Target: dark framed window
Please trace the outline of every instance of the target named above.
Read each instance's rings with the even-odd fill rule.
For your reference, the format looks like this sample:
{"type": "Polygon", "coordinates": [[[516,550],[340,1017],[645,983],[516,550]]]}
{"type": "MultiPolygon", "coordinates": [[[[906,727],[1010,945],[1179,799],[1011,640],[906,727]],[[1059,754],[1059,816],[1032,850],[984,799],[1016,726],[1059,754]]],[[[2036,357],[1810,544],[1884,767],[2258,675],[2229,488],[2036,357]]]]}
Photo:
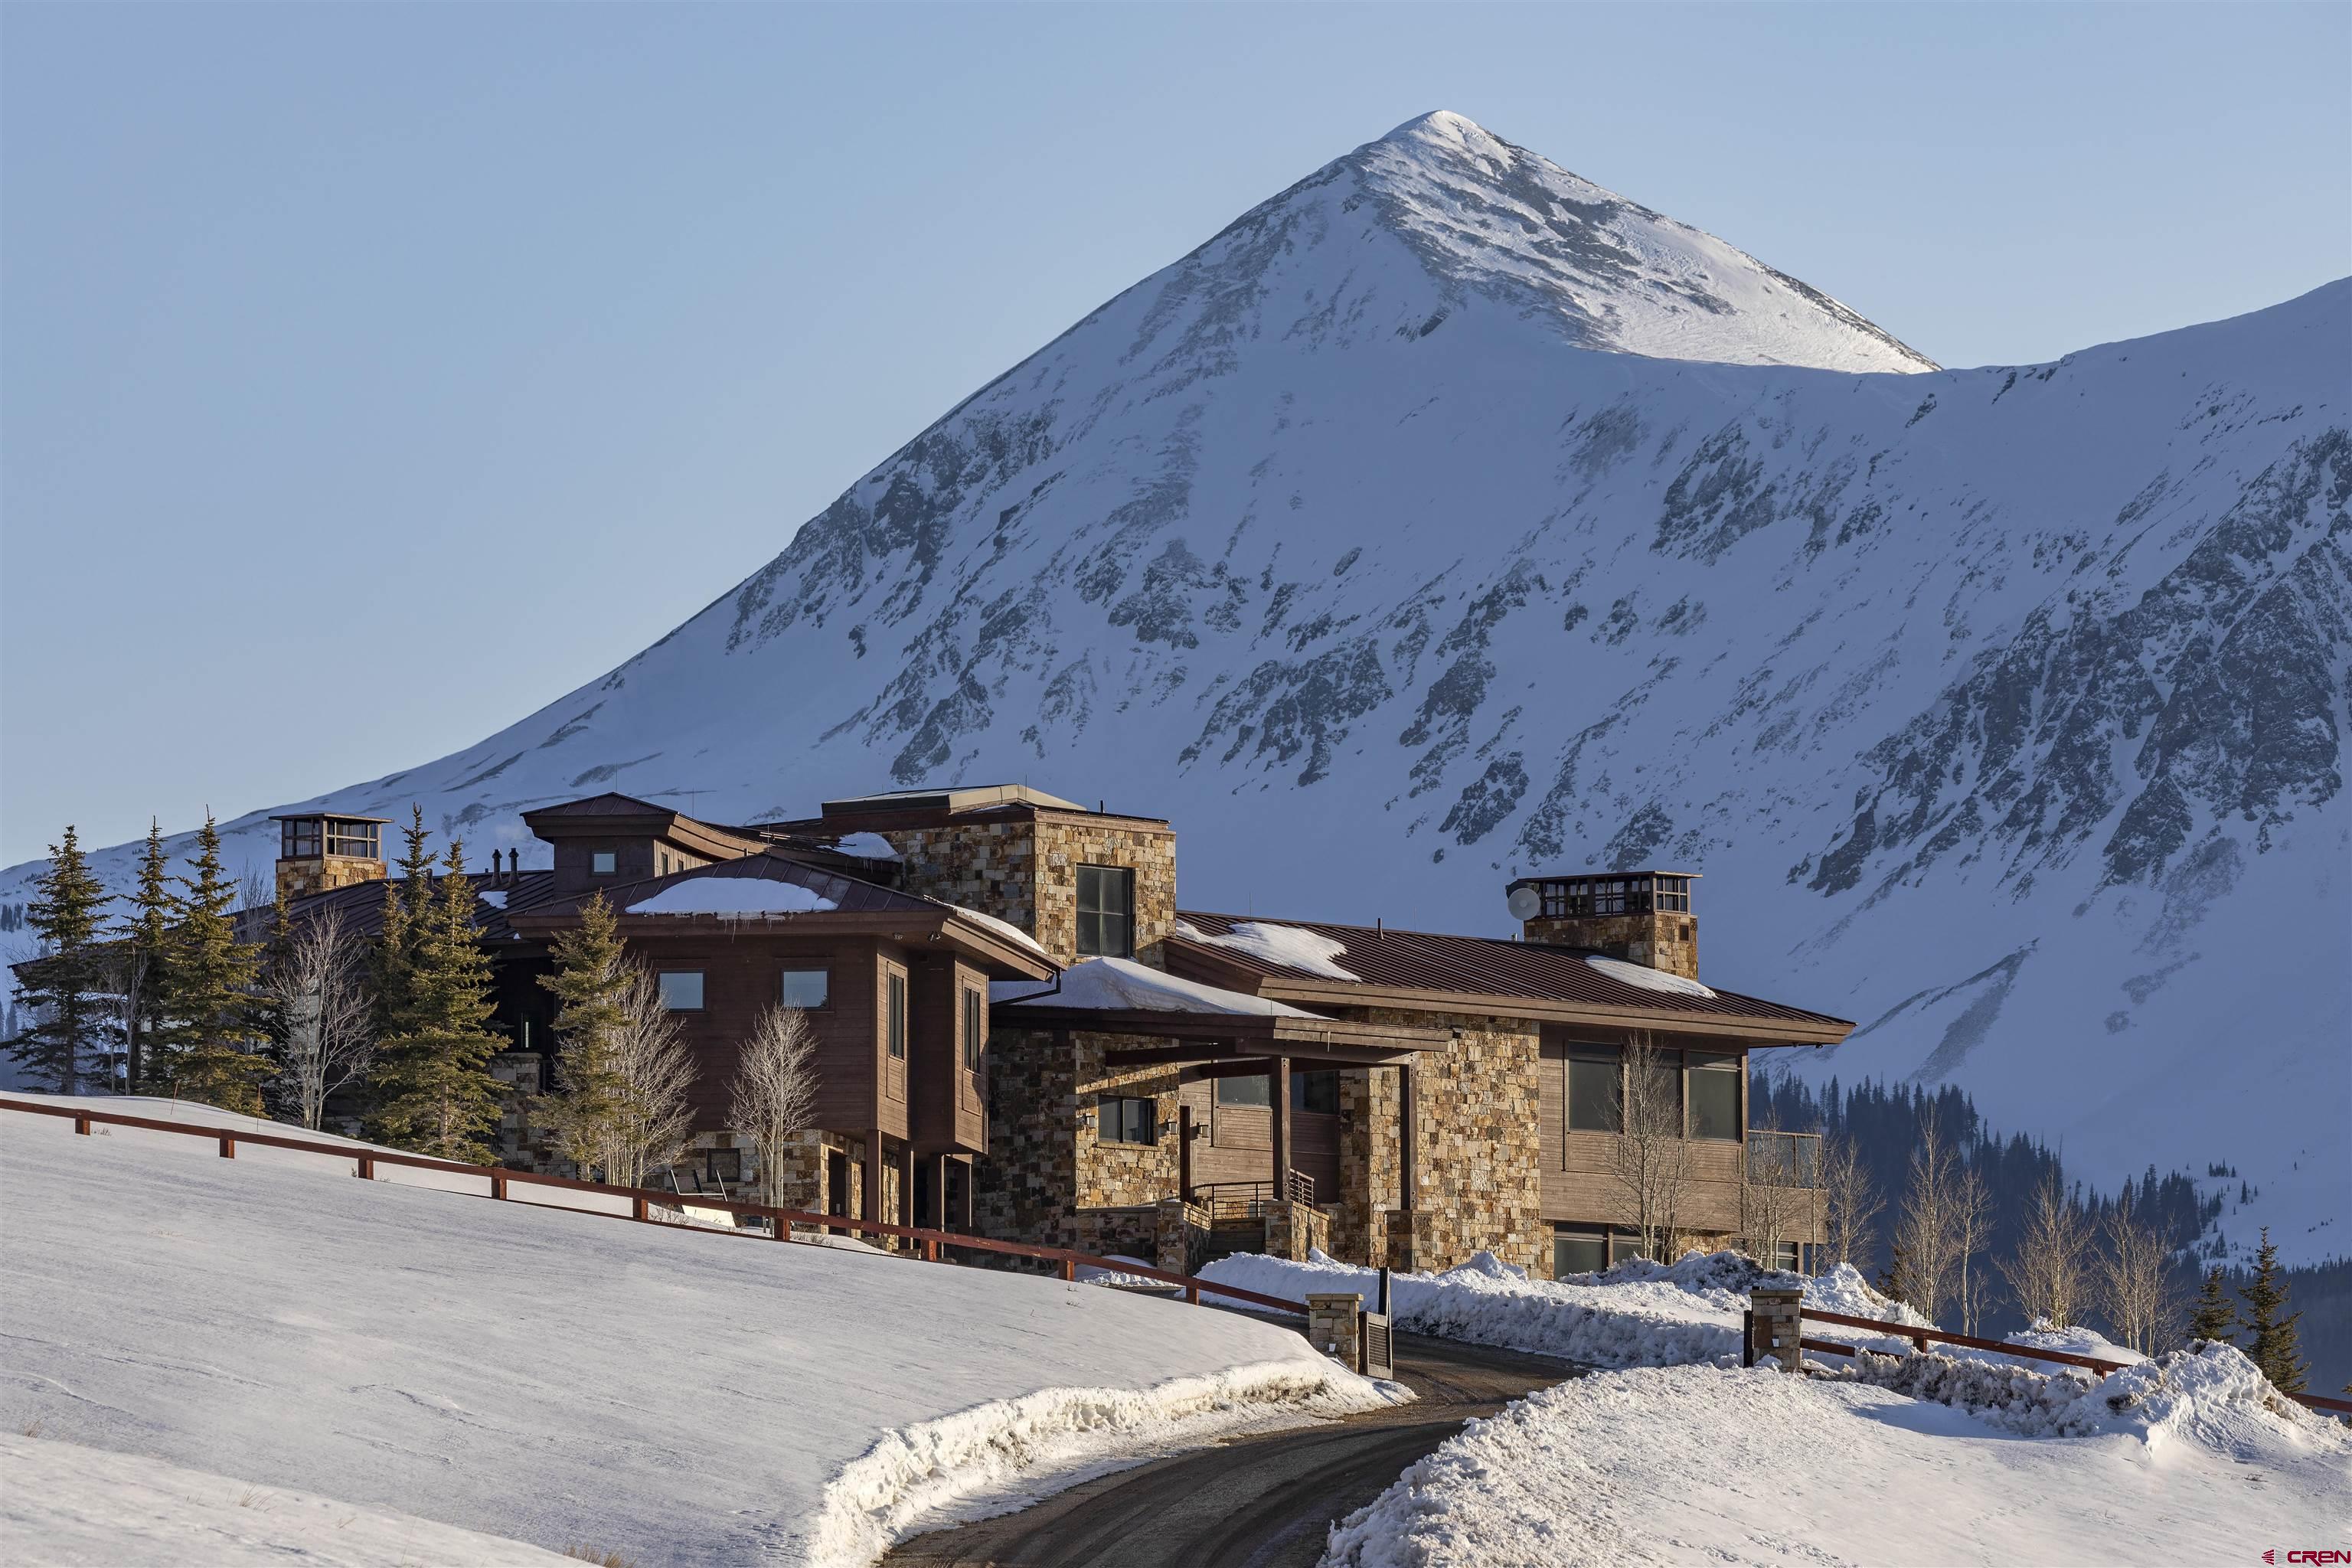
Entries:
{"type": "Polygon", "coordinates": [[[1339,1073],[1335,1071],[1294,1072],[1291,1081],[1291,1104],[1296,1110],[1335,1115],[1339,1110],[1339,1073]]]}
{"type": "Polygon", "coordinates": [[[591,859],[591,873],[595,876],[609,876],[616,874],[617,865],[616,852],[610,850],[592,851],[591,859]]]}
{"type": "Polygon", "coordinates": [[[1134,1144],[1151,1144],[1157,1142],[1156,1102],[1149,1098],[1106,1096],[1099,1102],[1099,1138],[1101,1142],[1134,1144]]]}
{"type": "Polygon", "coordinates": [[[1609,1266],[1609,1242],[1606,1233],[1597,1228],[1555,1226],[1554,1243],[1554,1276],[1558,1278],[1577,1274],[1599,1272],[1609,1266]]]}
{"type": "Polygon", "coordinates": [[[1244,1107],[1270,1107],[1271,1093],[1269,1078],[1265,1075],[1220,1078],[1216,1082],[1215,1103],[1223,1106],[1244,1107]]]}
{"type": "Polygon", "coordinates": [[[889,1057],[902,1059],[907,1056],[908,984],[905,975],[894,972],[888,974],[887,982],[887,1047],[889,1057]]]}
{"type": "Polygon", "coordinates": [[[661,971],[658,975],[659,993],[665,1007],[671,1011],[701,1011],[705,1005],[704,972],[699,971],[661,971]]]}
{"type": "Polygon", "coordinates": [[[1621,1229],[1612,1231],[1610,1237],[1610,1262],[1612,1266],[1637,1258],[1648,1258],[1648,1252],[1643,1246],[1638,1233],[1621,1229]]]}
{"type": "Polygon", "coordinates": [[[962,1064],[965,1070],[977,1072],[985,1038],[985,1011],[983,994],[976,989],[967,988],[962,993],[962,1064]]]}
{"type": "Polygon", "coordinates": [[[326,824],[326,853],[330,855],[365,858],[380,858],[380,825],[360,821],[329,818],[326,824]]]}
{"type": "Polygon", "coordinates": [[[1738,1141],[1744,1137],[1740,1108],[1741,1058],[1737,1054],[1687,1052],[1688,1072],[1689,1136],[1696,1139],[1738,1141]]]}
{"type": "Polygon", "coordinates": [[[715,1184],[732,1184],[742,1180],[742,1161],[741,1151],[738,1149],[711,1149],[707,1152],[707,1169],[709,1179],[715,1184]]]}
{"type": "Polygon", "coordinates": [[[1081,865],[1076,868],[1076,952],[1081,956],[1132,957],[1133,953],[1133,870],[1123,868],[1081,865]]]}
{"type": "Polygon", "coordinates": [[[316,858],[321,854],[320,824],[317,818],[289,820],[281,824],[281,857],[288,858],[316,858]]]}
{"type": "Polygon", "coordinates": [[[1570,1131],[1616,1133],[1622,1131],[1622,1058],[1615,1048],[1592,1046],[1570,1047],[1566,1065],[1567,1079],[1568,1124],[1570,1131]]]}
{"type": "Polygon", "coordinates": [[[829,1005],[829,971],[822,968],[810,969],[787,969],[782,972],[780,987],[780,1003],[783,1007],[806,1010],[823,1009],[829,1005]]]}

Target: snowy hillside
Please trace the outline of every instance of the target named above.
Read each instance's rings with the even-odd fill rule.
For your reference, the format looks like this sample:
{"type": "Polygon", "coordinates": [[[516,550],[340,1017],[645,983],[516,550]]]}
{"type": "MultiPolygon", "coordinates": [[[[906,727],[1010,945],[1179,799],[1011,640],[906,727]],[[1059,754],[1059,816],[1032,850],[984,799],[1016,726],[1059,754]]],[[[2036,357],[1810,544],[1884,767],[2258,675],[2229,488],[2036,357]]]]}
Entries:
{"type": "Polygon", "coordinates": [[[321,1498],[367,1515],[366,1544],[326,1562],[523,1563],[528,1554],[457,1549],[461,1531],[614,1554],[637,1564],[805,1563],[847,1568],[871,1561],[915,1516],[1113,1458],[1154,1453],[1245,1426],[1291,1424],[1380,1406],[1388,1395],[1316,1353],[1296,1331],[1231,1314],[1078,1284],[825,1247],[670,1231],[352,1176],[348,1161],[247,1147],[230,1163],[201,1139],[114,1127],[79,1137],[61,1120],[0,1117],[0,1429],[165,1463],[108,1466],[100,1492],[26,1494],[60,1460],[48,1448],[0,1451],[0,1556],[31,1563],[31,1542],[111,1544],[81,1561],[129,1562],[170,1537],[221,1547],[239,1490],[274,1495],[275,1520],[244,1521],[287,1557],[316,1548],[321,1498]],[[416,1535],[405,1559],[396,1550],[417,1520],[458,1528],[416,1535]]]}
{"type": "MultiPolygon", "coordinates": [[[[1865,1025],[1793,1070],[1960,1083],[1996,1124],[2060,1142],[2071,1170],[2096,1180],[2230,1161],[2260,1196],[2222,1221],[2234,1245],[2268,1222],[2293,1260],[2350,1253],[2340,1141],[2352,830],[2340,784],[2352,613],[2351,283],[2246,316],[2023,367],[1938,372],[1821,293],[1441,114],[1339,159],[1109,302],[928,428],[800,530],[773,562],[615,671],[462,752],[328,797],[338,806],[392,816],[415,801],[479,852],[522,840],[521,810],[610,786],[726,820],[805,814],[823,797],[900,784],[1014,780],[1176,820],[1188,905],[1502,933],[1510,875],[1658,862],[1706,872],[1697,903],[1706,977],[1865,1025]]],[[[270,805],[236,822],[230,858],[266,864],[270,805]]]]}

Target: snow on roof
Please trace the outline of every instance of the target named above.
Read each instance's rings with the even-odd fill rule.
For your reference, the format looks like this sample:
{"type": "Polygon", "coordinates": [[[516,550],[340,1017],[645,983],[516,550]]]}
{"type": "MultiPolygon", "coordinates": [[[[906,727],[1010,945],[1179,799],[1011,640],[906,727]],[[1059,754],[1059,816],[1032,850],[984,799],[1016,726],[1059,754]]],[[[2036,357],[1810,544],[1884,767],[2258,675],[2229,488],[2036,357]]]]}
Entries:
{"type": "Polygon", "coordinates": [[[995,933],[1051,962],[1050,956],[1039,943],[1026,932],[1001,919],[962,906],[950,905],[957,913],[989,929],[995,933]]]}
{"type": "Polygon", "coordinates": [[[1287,1005],[1177,977],[1130,960],[1104,957],[1085,960],[1063,971],[1059,992],[1041,994],[1034,981],[992,982],[991,1002],[1019,1005],[1024,999],[1041,1006],[1108,1011],[1145,1011],[1319,1019],[1320,1016],[1287,1005]]]}
{"type": "Polygon", "coordinates": [[[889,841],[880,834],[869,831],[860,831],[843,835],[835,847],[842,853],[869,859],[897,861],[901,858],[889,841]]]}
{"type": "Polygon", "coordinates": [[[502,910],[506,908],[508,893],[504,889],[478,890],[476,896],[484,903],[492,908],[502,910]]]}
{"type": "Polygon", "coordinates": [[[1176,934],[1195,942],[1241,952],[1264,962],[1329,978],[1356,982],[1361,978],[1333,961],[1347,951],[1345,944],[1336,939],[1297,927],[1261,921],[1245,921],[1235,924],[1224,934],[1211,935],[1180,921],[1174,927],[1176,934]]]}
{"type": "Polygon", "coordinates": [[[679,882],[628,907],[627,913],[741,917],[835,910],[838,903],[799,883],[745,877],[703,877],[679,882]]]}
{"type": "Polygon", "coordinates": [[[1587,956],[1585,961],[1591,968],[1616,981],[1641,988],[1690,996],[1715,998],[1717,994],[1699,982],[1669,973],[1612,958],[1595,954],[1587,956]]]}

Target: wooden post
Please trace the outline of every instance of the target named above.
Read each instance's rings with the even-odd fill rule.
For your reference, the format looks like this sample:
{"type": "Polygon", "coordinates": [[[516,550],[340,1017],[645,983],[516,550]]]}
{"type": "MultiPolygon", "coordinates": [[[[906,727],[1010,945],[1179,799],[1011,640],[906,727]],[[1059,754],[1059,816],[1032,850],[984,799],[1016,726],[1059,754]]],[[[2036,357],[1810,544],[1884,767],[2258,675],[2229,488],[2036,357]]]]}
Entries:
{"type": "Polygon", "coordinates": [[[869,1221],[882,1221],[881,1203],[883,1185],[883,1134],[879,1127],[869,1131],[865,1142],[864,1184],[858,1216],[869,1221]]]}
{"type": "Polygon", "coordinates": [[[1200,1288],[1197,1282],[1191,1282],[1185,1287],[1184,1297],[1187,1303],[1196,1306],[1200,1304],[1201,1296],[1200,1288]]]}
{"type": "Polygon", "coordinates": [[[948,1160],[944,1152],[926,1155],[928,1184],[932,1200],[929,1228],[944,1231],[952,1227],[947,1206],[947,1173],[948,1160]]]}
{"type": "Polygon", "coordinates": [[[218,1139],[218,1152],[221,1158],[233,1160],[236,1156],[236,1141],[233,1135],[223,1132],[218,1139]]]}
{"type": "Polygon", "coordinates": [[[75,1134],[85,1135],[91,1135],[91,1121],[87,1114],[75,1116],[73,1129],[75,1134]]]}
{"type": "Polygon", "coordinates": [[[1290,1103],[1291,1083],[1291,1060],[1286,1055],[1274,1058],[1270,1078],[1271,1133],[1272,1155],[1274,1166],[1274,1201],[1287,1203],[1291,1196],[1288,1179],[1292,1163],[1290,1103]]]}
{"type": "Polygon", "coordinates": [[[1397,1068],[1399,1092],[1399,1191],[1401,1210],[1408,1215],[1412,1212],[1415,1201],[1414,1129],[1412,1071],[1408,1065],[1397,1068]]]}
{"type": "Polygon", "coordinates": [[[648,1206],[646,1199],[641,1196],[632,1198],[632,1209],[631,1217],[636,1221],[650,1222],[648,1206]]]}
{"type": "MultiPolygon", "coordinates": [[[[897,1163],[898,1177],[898,1198],[894,1217],[896,1223],[912,1228],[914,1225],[914,1182],[915,1154],[910,1144],[902,1144],[897,1163]]],[[[911,1253],[914,1249],[908,1238],[900,1238],[897,1245],[901,1249],[911,1253]]]]}
{"type": "Polygon", "coordinates": [[[1192,1113],[1191,1106],[1180,1103],[1178,1110],[1178,1196],[1188,1204],[1192,1201],[1192,1150],[1193,1129],[1192,1113]]]}
{"type": "Polygon", "coordinates": [[[508,1196],[508,1179],[502,1175],[492,1175],[490,1179],[490,1197],[495,1200],[505,1200],[508,1196]]]}
{"type": "Polygon", "coordinates": [[[1061,1260],[1061,1277],[1065,1282],[1076,1282],[1076,1259],[1066,1257],[1061,1260]]]}
{"type": "Polygon", "coordinates": [[[362,1180],[374,1180],[374,1159],[371,1156],[363,1154],[356,1158],[355,1176],[362,1180]]]}
{"type": "Polygon", "coordinates": [[[957,1228],[967,1234],[977,1234],[975,1215],[976,1190],[976,1163],[967,1156],[958,1162],[961,1167],[961,1194],[956,1214],[957,1228]]]}
{"type": "Polygon", "coordinates": [[[940,1260],[940,1244],[936,1237],[926,1237],[923,1241],[923,1254],[927,1260],[936,1262],[940,1260]]]}

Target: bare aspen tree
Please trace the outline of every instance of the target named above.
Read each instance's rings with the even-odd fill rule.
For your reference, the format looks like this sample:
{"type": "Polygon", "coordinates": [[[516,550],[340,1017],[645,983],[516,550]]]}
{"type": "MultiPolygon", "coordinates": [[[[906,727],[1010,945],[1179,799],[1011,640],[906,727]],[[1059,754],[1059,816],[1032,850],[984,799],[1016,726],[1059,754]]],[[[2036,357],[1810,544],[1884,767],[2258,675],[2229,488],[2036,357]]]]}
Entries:
{"type": "Polygon", "coordinates": [[[2104,1246],[2096,1257],[2094,1280],[2098,1305],[2121,1342],[2146,1354],[2155,1354],[2168,1342],[2184,1307],[2168,1266],[2169,1251],[2161,1237],[2134,1216],[2128,1186],[2102,1226],[2104,1246]]]}
{"type": "Polygon", "coordinates": [[[1961,1333],[1976,1335],[1990,1306],[1990,1278],[1984,1255],[1990,1243],[1994,1215],[1992,1198],[1980,1171],[1973,1163],[1963,1168],[1952,1186],[1949,1203],[1953,1300],[1958,1312],[1961,1333]]]}
{"type": "Polygon", "coordinates": [[[2038,1187],[2026,1231],[2011,1258],[2002,1260],[1999,1268],[2030,1321],[2046,1320],[2053,1327],[2066,1327],[2076,1321],[2089,1284],[2084,1265],[2090,1235],[2083,1213],[2053,1174],[2038,1187]]]}
{"type": "Polygon", "coordinates": [[[1896,1223],[1895,1240],[1906,1258],[1909,1304],[1933,1320],[1940,1321],[1950,1300],[1957,1272],[1955,1256],[1958,1163],[1953,1146],[1945,1139],[1937,1117],[1925,1117],[1909,1163],[1908,1183],[1896,1223]]]}
{"type": "Polygon", "coordinates": [[[1750,1253],[1778,1268],[1779,1244],[1790,1238],[1811,1197],[1811,1190],[1798,1185],[1801,1173],[1796,1169],[1791,1140],[1780,1135],[1776,1117],[1767,1111],[1763,1125],[1748,1129],[1743,1145],[1742,1231],[1750,1253]]]}
{"type": "Polygon", "coordinates": [[[1822,1156],[1822,1178],[1825,1209],[1825,1242],[1830,1263],[1861,1266],[1873,1250],[1876,1218],[1884,1212],[1884,1202],[1856,1149],[1849,1139],[1824,1137],[1822,1156]]]}
{"type": "Polygon", "coordinates": [[[1648,1033],[1634,1033],[1623,1049],[1620,1099],[1622,1132],[1612,1145],[1609,1169],[1622,1194],[1645,1253],[1656,1261],[1673,1262],[1689,1184],[1688,1145],[1685,1131],[1679,1052],[1661,1048],[1648,1033]]]}
{"type": "Polygon", "coordinates": [[[143,943],[125,938],[110,943],[98,962],[101,1005],[108,1019],[110,1045],[119,1044],[122,1068],[113,1086],[119,1093],[137,1094],[136,1069],[142,1041],[152,1022],[148,1011],[154,983],[155,956],[143,943]]]}
{"type": "Polygon", "coordinates": [[[640,963],[630,963],[617,995],[620,1017],[611,1036],[608,1067],[618,1085],[604,1141],[606,1180],[625,1186],[642,1186],[650,1172],[676,1161],[690,1136],[692,1115],[688,1099],[696,1076],[691,1054],[677,1021],[664,1003],[656,977],[640,963]]]}
{"type": "Polygon", "coordinates": [[[319,1130],[329,1098],[364,1074],[373,1056],[373,1002],[366,986],[369,945],[331,905],[292,924],[282,956],[270,965],[264,983],[281,1023],[280,1060],[287,1099],[306,1129],[319,1130]]]}
{"type": "Polygon", "coordinates": [[[772,1006],[762,1014],[742,1049],[731,1094],[730,1124],[752,1137],[759,1164],[761,1204],[781,1207],[782,1154],[791,1136],[809,1125],[817,1085],[814,1034],[803,1009],[772,1006]]]}

